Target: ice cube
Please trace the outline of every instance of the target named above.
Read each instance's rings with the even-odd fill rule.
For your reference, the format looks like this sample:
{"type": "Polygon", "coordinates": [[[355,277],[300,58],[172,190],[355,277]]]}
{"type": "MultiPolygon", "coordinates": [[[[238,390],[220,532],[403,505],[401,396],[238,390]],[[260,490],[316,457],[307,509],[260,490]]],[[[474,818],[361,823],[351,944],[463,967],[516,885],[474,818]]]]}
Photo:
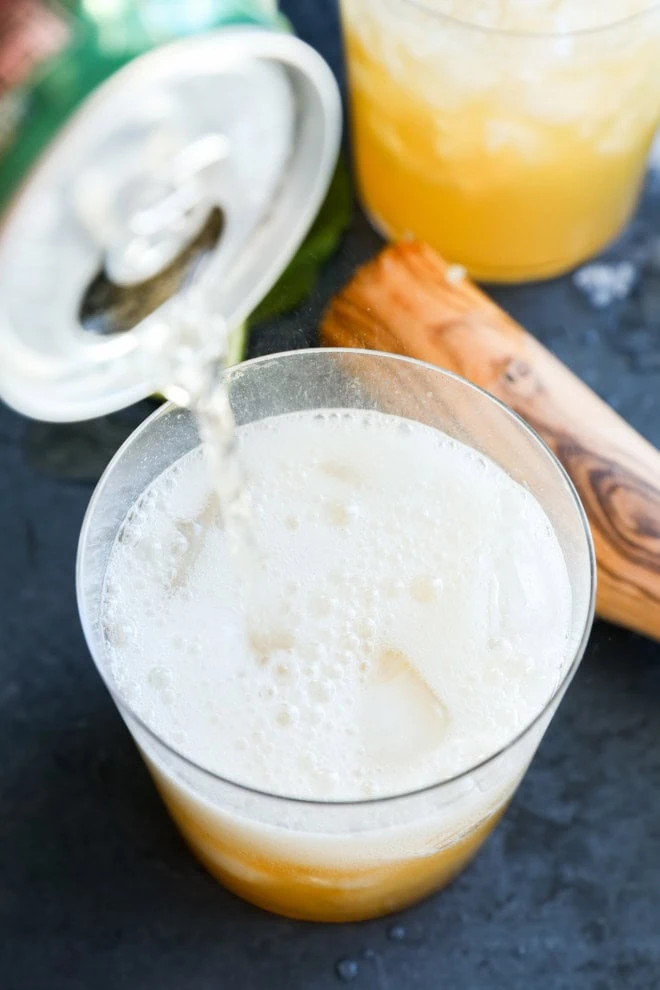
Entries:
{"type": "Polygon", "coordinates": [[[379,764],[407,763],[430,752],[442,742],[449,720],[446,708],[416,669],[402,650],[387,648],[380,652],[362,698],[360,729],[368,756],[379,764]]]}

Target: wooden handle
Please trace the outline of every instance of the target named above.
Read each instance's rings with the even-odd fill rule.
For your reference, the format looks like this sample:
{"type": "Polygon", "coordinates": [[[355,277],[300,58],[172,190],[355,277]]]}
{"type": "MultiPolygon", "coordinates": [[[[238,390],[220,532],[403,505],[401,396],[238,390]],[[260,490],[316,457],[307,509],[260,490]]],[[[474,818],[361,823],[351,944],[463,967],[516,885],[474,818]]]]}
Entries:
{"type": "Polygon", "coordinates": [[[597,611],[601,617],[660,640],[660,454],[543,346],[427,245],[404,241],[387,249],[362,268],[331,303],[321,324],[324,344],[372,348],[411,356],[449,369],[487,390],[519,413],[546,441],[564,465],[579,492],[591,524],[598,565],[597,611]]]}

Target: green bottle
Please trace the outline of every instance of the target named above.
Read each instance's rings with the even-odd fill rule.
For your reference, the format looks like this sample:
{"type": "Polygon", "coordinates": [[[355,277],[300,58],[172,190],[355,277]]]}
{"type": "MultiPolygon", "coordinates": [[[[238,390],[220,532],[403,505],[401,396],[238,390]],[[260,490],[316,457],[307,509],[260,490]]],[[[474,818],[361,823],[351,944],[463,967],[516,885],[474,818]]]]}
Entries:
{"type": "Polygon", "coordinates": [[[268,26],[283,26],[285,22],[278,14],[276,0],[59,0],[0,0],[0,211],[4,207],[24,176],[76,107],[89,93],[128,61],[150,49],[178,38],[221,26],[240,23],[252,23],[268,26]]]}

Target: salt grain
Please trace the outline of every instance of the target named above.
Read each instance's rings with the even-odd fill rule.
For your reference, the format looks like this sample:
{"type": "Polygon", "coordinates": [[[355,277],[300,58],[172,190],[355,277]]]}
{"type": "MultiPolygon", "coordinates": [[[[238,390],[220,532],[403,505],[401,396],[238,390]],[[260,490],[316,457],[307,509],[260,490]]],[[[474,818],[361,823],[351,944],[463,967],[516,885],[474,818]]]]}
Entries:
{"type": "Polygon", "coordinates": [[[605,308],[616,301],[620,301],[628,297],[635,284],[638,272],[632,262],[623,261],[616,263],[595,263],[583,267],[576,272],[573,277],[574,284],[587,298],[591,305],[597,308],[605,308]]]}

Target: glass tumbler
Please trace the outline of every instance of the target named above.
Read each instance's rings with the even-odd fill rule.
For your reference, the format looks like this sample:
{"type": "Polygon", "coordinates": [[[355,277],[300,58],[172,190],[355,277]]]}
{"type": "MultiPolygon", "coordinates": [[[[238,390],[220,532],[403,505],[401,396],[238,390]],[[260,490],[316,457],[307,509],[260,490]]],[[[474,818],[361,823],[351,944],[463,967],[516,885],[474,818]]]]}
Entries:
{"type": "Polygon", "coordinates": [[[504,811],[581,659],[591,626],[594,596],[594,555],[585,516],[573,486],[552,453],[523,421],[491,396],[454,375],[410,359],[356,349],[300,350],[253,360],[224,372],[237,426],[294,411],[320,409],[376,409],[434,427],[487,455],[536,496],[556,531],[565,560],[572,593],[572,611],[565,665],[553,695],[530,723],[500,751],[461,774],[416,791],[360,801],[301,800],[244,786],[201,767],[150,729],[115,685],[104,642],[101,605],[108,558],[126,515],[145,489],[178,459],[200,443],[192,414],[165,404],[130,437],[108,466],[93,496],[81,532],[77,571],[78,602],[83,627],[93,659],[138,747],[172,817],[194,854],[228,889],[263,908],[295,918],[325,921],[361,920],[398,910],[446,884],[473,856],[504,811]]]}
{"type": "Polygon", "coordinates": [[[573,0],[498,3],[483,0],[340,0],[350,89],[354,154],[361,199],[375,227],[392,239],[410,235],[428,242],[450,261],[464,265],[475,279],[514,282],[554,276],[571,268],[601,250],[625,225],[637,202],[651,141],[660,120],[660,3],[647,0],[603,0],[602,4],[573,0]]]}

